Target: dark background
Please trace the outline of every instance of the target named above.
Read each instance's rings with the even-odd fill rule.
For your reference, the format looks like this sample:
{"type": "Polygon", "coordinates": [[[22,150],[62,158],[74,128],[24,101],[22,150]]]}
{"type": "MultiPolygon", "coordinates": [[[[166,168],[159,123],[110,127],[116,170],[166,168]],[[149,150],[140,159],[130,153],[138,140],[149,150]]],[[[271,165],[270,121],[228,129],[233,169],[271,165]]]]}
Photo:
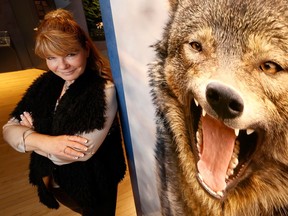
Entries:
{"type": "MultiPolygon", "coordinates": [[[[5,72],[21,70],[32,68],[47,70],[45,62],[34,54],[34,47],[35,29],[43,18],[45,14],[51,10],[58,8],[63,8],[71,11],[79,24],[85,31],[90,34],[96,30],[92,30],[91,25],[92,24],[95,16],[95,23],[99,22],[101,18],[98,1],[92,0],[67,0],[0,0],[0,72],[5,72]],[[7,37],[3,37],[3,33],[5,33],[7,37]],[[84,4],[85,8],[82,8],[84,4]],[[87,28],[87,22],[89,25],[87,28]]],[[[104,41],[104,37],[99,39],[104,41]]]]}

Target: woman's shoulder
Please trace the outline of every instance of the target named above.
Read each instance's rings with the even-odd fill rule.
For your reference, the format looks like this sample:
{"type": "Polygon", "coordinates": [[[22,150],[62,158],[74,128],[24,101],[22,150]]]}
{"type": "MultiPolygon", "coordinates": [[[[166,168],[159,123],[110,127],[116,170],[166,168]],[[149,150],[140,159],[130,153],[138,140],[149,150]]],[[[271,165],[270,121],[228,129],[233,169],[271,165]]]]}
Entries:
{"type": "Polygon", "coordinates": [[[115,88],[115,86],[113,82],[109,80],[107,80],[105,85],[105,89],[115,88]]]}
{"type": "Polygon", "coordinates": [[[55,74],[53,72],[49,71],[45,71],[32,81],[32,82],[26,91],[33,91],[33,89],[37,89],[41,87],[41,86],[43,87],[50,83],[53,83],[54,87],[55,86],[57,82],[58,84],[57,80],[59,80],[55,74]]]}
{"type": "Polygon", "coordinates": [[[47,80],[56,79],[57,79],[57,76],[51,71],[45,71],[37,77],[34,81],[34,83],[37,82],[35,83],[40,82],[46,82],[47,80]]]}

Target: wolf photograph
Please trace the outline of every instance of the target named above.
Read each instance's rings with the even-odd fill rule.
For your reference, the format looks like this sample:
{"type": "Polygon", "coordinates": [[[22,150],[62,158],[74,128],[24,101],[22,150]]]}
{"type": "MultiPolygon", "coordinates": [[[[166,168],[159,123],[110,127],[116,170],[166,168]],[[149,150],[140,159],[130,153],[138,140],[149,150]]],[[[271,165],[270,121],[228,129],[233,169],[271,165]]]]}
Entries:
{"type": "Polygon", "coordinates": [[[170,0],[170,17],[164,29],[163,37],[153,46],[158,57],[150,64],[149,79],[152,100],[156,111],[157,138],[155,150],[159,193],[162,215],[171,216],[257,216],[288,215],[288,0],[170,0]]]}

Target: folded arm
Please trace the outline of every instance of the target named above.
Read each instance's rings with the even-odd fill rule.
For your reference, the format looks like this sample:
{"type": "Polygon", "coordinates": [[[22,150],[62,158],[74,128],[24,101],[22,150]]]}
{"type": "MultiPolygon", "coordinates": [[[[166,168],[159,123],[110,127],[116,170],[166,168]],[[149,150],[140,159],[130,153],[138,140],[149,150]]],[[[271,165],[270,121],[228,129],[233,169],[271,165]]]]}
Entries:
{"type": "Polygon", "coordinates": [[[113,84],[105,88],[106,100],[106,120],[103,130],[98,130],[96,129],[89,133],[84,133],[71,136],[66,135],[52,136],[38,133],[33,130],[33,119],[30,113],[24,112],[21,116],[21,121],[15,118],[10,119],[3,127],[3,134],[4,140],[16,150],[20,152],[25,152],[34,151],[39,154],[48,158],[55,164],[60,165],[68,164],[77,161],[85,161],[92,157],[92,156],[98,149],[100,147],[109,131],[117,112],[117,105],[116,92],[113,84]]]}

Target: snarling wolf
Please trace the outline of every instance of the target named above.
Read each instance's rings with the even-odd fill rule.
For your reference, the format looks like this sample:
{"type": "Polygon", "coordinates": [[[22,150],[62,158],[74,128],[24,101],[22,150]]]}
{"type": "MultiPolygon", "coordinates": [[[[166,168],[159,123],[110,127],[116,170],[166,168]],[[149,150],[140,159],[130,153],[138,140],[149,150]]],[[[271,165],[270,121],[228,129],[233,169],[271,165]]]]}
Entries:
{"type": "Polygon", "coordinates": [[[152,98],[156,111],[157,139],[155,151],[159,181],[159,193],[163,215],[190,216],[253,216],[288,215],[288,0],[170,0],[170,19],[164,29],[163,38],[155,44],[156,60],[150,64],[149,77],[152,98]]]}

